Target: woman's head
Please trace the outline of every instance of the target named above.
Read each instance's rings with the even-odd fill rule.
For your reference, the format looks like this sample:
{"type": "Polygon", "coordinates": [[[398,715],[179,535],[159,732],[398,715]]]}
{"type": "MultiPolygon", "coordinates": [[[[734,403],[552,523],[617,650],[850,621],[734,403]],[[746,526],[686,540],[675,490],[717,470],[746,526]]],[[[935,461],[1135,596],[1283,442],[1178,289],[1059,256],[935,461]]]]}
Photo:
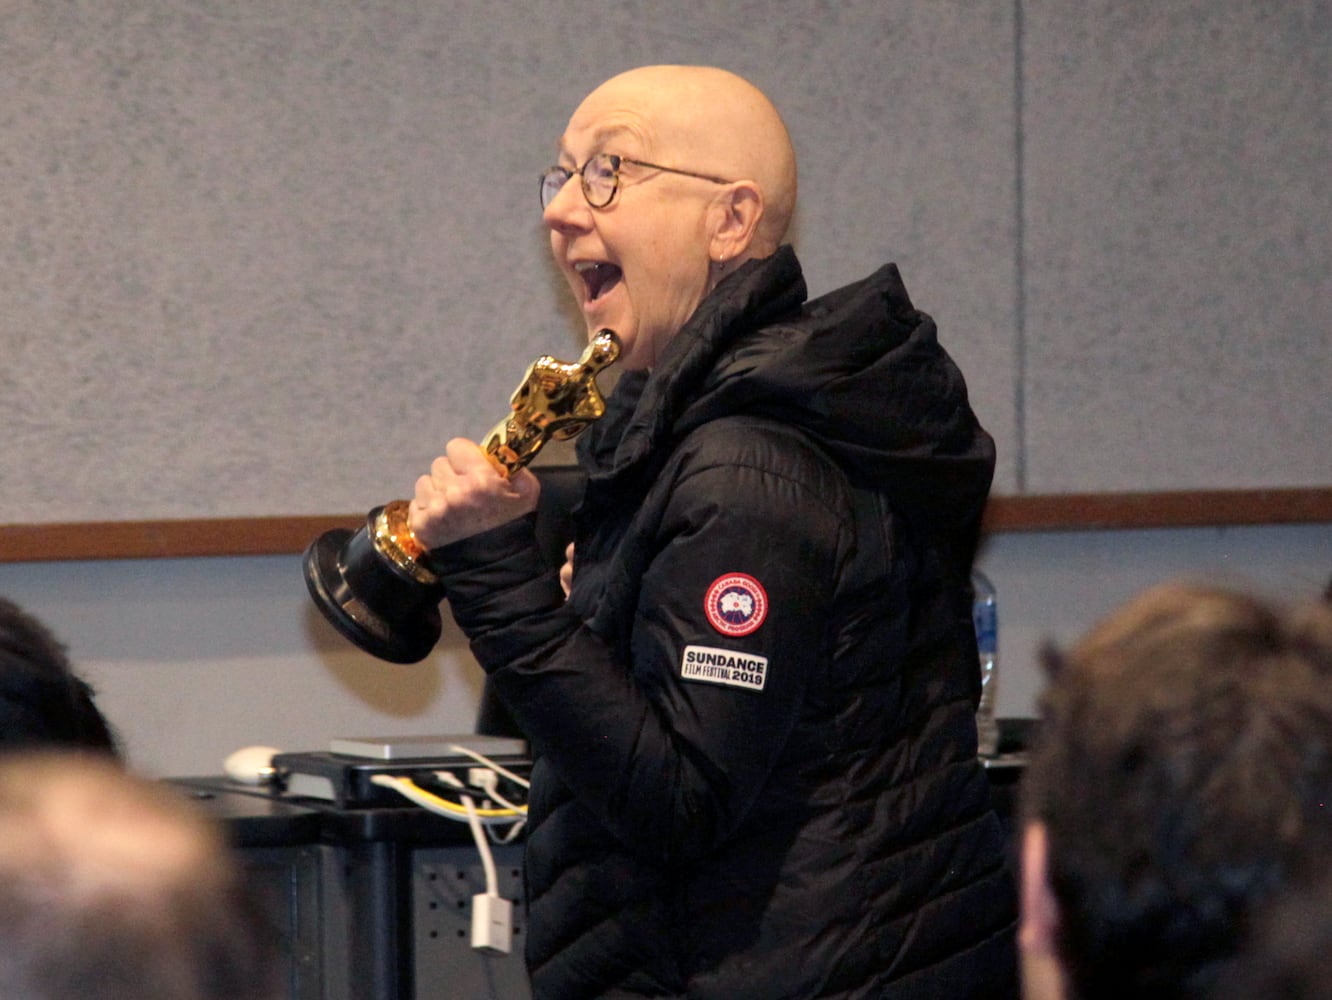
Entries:
{"type": "Polygon", "coordinates": [[[542,192],[553,254],[583,312],[590,333],[606,326],[616,331],[624,345],[621,365],[633,369],[652,367],[666,342],[677,332],[717,281],[745,260],[770,255],[782,241],[794,210],[796,183],[794,152],[784,124],[770,101],[750,83],[724,70],[706,67],[652,66],[621,73],[594,90],[573,114],[559,145],[559,166],[571,176],[561,187],[559,172],[542,192]]]}

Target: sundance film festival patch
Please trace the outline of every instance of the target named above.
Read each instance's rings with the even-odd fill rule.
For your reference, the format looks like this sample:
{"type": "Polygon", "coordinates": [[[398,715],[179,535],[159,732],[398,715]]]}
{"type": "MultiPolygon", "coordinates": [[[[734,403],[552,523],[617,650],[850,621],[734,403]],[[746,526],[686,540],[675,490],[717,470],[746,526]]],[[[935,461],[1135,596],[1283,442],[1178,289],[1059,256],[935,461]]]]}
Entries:
{"type": "Polygon", "coordinates": [[[760,690],[764,687],[768,662],[767,658],[720,648],[692,645],[685,647],[681,668],[681,677],[686,680],[760,690]]]}

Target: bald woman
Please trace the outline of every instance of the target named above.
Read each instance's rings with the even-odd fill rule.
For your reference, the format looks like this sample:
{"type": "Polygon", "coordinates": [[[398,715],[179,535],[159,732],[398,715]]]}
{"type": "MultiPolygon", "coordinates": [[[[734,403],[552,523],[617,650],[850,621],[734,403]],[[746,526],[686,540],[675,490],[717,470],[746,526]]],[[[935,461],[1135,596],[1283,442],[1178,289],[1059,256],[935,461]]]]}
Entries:
{"type": "Polygon", "coordinates": [[[1014,895],[976,746],[974,712],[980,686],[967,583],[995,453],[969,407],[962,376],[937,341],[933,320],[912,306],[894,265],[812,302],[786,234],[796,204],[797,172],[790,136],[772,102],[746,80],[714,67],[649,66],[612,77],[574,110],[539,189],[552,252],[592,334],[608,326],[621,336],[623,374],[601,419],[577,443],[587,482],[565,580],[542,560],[531,520],[539,488],[530,471],[501,478],[473,442],[455,438],[418,483],[408,520],[447,585],[450,606],[495,692],[535,751],[526,857],[528,966],[536,1000],[606,997],[691,998],[1012,997],[1015,991],[1014,895]]]}

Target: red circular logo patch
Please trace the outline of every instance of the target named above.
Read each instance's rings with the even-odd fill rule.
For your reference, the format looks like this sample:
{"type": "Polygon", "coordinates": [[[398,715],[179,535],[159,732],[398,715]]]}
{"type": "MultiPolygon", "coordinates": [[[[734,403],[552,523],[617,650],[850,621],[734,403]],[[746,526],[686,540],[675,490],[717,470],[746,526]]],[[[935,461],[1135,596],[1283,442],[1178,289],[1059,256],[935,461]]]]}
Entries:
{"type": "Polygon", "coordinates": [[[705,609],[708,620],[719,633],[730,636],[745,636],[757,630],[766,618],[768,603],[766,592],[756,579],[746,574],[733,573],[723,575],[711,584],[705,598],[705,609]]]}

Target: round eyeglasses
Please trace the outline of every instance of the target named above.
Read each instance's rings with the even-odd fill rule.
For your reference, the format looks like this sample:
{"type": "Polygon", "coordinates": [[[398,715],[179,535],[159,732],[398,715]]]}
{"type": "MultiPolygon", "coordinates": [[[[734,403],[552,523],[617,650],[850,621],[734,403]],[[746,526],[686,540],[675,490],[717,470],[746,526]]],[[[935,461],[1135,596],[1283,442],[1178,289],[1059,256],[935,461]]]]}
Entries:
{"type": "Polygon", "coordinates": [[[562,166],[552,166],[541,173],[539,192],[543,211],[574,175],[580,178],[583,195],[592,208],[604,208],[610,204],[619,189],[620,169],[623,164],[632,164],[654,170],[678,174],[719,184],[728,184],[733,182],[714,176],[660,165],[607,153],[601,153],[592,157],[575,171],[562,166]]]}

